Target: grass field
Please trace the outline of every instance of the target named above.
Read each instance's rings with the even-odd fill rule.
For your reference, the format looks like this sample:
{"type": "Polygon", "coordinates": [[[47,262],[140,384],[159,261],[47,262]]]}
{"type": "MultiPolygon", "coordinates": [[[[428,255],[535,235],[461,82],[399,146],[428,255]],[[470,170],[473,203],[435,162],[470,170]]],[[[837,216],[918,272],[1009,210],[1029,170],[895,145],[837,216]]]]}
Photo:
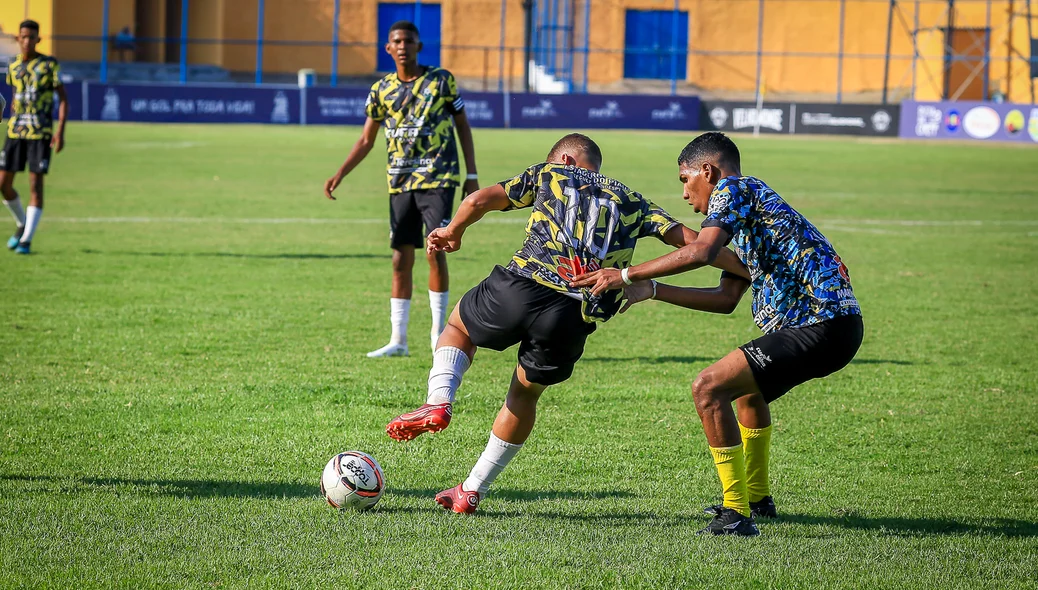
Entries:
{"type": "MultiPolygon", "coordinates": [[[[424,262],[418,264],[409,359],[365,359],[388,338],[388,209],[378,149],[341,187],[337,203],[324,200],[320,189],[356,136],[357,129],[72,124],[66,152],[54,158],[44,218],[30,257],[2,256],[0,364],[0,587],[184,587],[419,588],[506,587],[1033,588],[1038,578],[1038,152],[1012,147],[820,139],[741,139],[745,172],[761,176],[825,231],[846,261],[865,314],[866,340],[855,362],[837,375],[801,386],[776,403],[772,469],[780,520],[762,523],[758,539],[698,538],[703,508],[720,492],[689,392],[694,375],[718,357],[756,335],[746,300],[732,316],[709,316],[649,302],[606,324],[591,339],[572,379],[545,392],[535,433],[472,518],[443,513],[431,496],[463,479],[483,448],[515,362],[515,351],[480,352],[462,387],[450,430],[402,445],[382,432],[388,419],[423,402],[430,363],[424,262]],[[318,497],[317,478],[330,455],[350,448],[371,452],[385,468],[389,489],[375,511],[361,514],[333,512],[318,497]]],[[[674,161],[687,133],[595,132],[607,156],[603,170],[646,194],[696,228],[700,219],[681,200],[674,161]]],[[[492,214],[467,234],[463,250],[451,256],[452,303],[518,247],[525,214],[492,214]]],[[[476,137],[482,181],[500,180],[543,158],[558,132],[479,131],[476,137]]],[[[717,273],[706,269],[678,279],[687,284],[716,284],[717,273]]],[[[666,251],[652,240],[640,246],[637,261],[666,251]]]]}

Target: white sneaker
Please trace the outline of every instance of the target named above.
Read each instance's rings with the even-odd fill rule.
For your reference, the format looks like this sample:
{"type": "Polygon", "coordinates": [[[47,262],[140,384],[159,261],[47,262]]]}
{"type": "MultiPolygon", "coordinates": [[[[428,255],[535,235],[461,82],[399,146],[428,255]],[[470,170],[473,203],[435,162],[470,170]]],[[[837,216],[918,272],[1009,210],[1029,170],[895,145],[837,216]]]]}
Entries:
{"type": "Polygon", "coordinates": [[[394,343],[390,343],[385,346],[375,351],[367,353],[368,358],[390,357],[409,356],[408,346],[394,343]]]}

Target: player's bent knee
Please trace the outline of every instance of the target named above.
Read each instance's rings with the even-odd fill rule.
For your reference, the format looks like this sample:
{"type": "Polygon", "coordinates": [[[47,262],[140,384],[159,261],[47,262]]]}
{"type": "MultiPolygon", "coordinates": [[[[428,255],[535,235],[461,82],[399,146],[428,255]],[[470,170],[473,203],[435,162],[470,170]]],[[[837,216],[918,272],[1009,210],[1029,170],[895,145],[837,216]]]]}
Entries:
{"type": "Polygon", "coordinates": [[[708,369],[701,372],[693,382],[692,389],[694,401],[698,412],[701,412],[719,407],[724,403],[731,403],[725,396],[721,387],[721,382],[711,370],[708,369]]]}

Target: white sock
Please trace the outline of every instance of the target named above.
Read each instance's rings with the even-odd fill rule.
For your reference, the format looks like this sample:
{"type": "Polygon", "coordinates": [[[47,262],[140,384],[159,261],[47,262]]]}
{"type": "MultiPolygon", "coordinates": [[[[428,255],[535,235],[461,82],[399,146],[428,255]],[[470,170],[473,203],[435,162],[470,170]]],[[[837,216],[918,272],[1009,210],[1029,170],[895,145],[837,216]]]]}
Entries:
{"type": "Polygon", "coordinates": [[[477,491],[481,497],[485,496],[490,485],[519,451],[523,445],[508,443],[491,433],[487,446],[470,473],[469,477],[463,482],[462,487],[463,491],[477,491]]]}
{"type": "Polygon", "coordinates": [[[405,346],[407,345],[407,331],[409,319],[410,299],[390,298],[392,334],[390,343],[405,346]]]}
{"type": "Polygon", "coordinates": [[[42,208],[29,205],[26,211],[26,218],[25,227],[20,242],[23,243],[30,243],[42,215],[42,208]]]}
{"type": "Polygon", "coordinates": [[[446,324],[448,304],[449,300],[449,291],[439,292],[429,290],[430,307],[432,312],[432,338],[434,342],[443,330],[446,324]]]}
{"type": "Polygon", "coordinates": [[[426,403],[432,404],[453,403],[455,398],[455,394],[461,383],[463,374],[470,367],[470,358],[460,349],[449,346],[443,346],[435,351],[433,365],[429,375],[428,384],[428,393],[426,403]]]}
{"type": "Polygon", "coordinates": [[[18,227],[24,227],[26,222],[25,212],[24,211],[18,195],[16,194],[15,198],[11,200],[5,200],[4,203],[11,213],[15,220],[18,227]]]}

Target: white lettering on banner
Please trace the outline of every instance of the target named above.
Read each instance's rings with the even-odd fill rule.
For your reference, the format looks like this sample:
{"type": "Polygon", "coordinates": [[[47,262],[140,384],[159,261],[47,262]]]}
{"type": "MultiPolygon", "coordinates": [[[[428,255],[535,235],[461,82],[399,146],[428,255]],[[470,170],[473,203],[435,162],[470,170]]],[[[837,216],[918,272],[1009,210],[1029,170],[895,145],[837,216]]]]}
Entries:
{"type": "Polygon", "coordinates": [[[862,117],[839,117],[835,116],[830,113],[811,113],[805,112],[801,114],[801,125],[806,126],[852,127],[865,128],[866,124],[862,117]]]}
{"type": "Polygon", "coordinates": [[[194,102],[190,100],[184,100],[178,99],[173,101],[173,112],[190,114],[194,114],[194,102]]]}
{"type": "Polygon", "coordinates": [[[362,118],[366,117],[366,109],[367,99],[357,97],[351,98],[329,97],[318,96],[317,100],[319,109],[321,116],[330,117],[347,117],[362,118]]]}
{"type": "Polygon", "coordinates": [[[521,116],[524,118],[541,118],[556,117],[557,113],[554,108],[551,100],[541,100],[537,106],[526,106],[521,108],[521,116]]]}
{"type": "Polygon", "coordinates": [[[196,105],[197,111],[201,114],[220,114],[224,112],[224,105],[223,101],[217,100],[212,100],[196,99],[196,105]]]}
{"type": "Polygon", "coordinates": [[[604,120],[623,118],[623,114],[620,109],[618,103],[615,101],[607,101],[604,107],[600,108],[589,108],[588,113],[588,118],[593,120],[600,119],[598,120],[606,119],[604,120]]]}
{"type": "Polygon", "coordinates": [[[780,132],[784,130],[783,123],[783,109],[778,109],[735,108],[732,110],[733,118],[733,129],[744,129],[758,126],[780,132]]]}
{"type": "Polygon", "coordinates": [[[490,101],[478,100],[466,100],[464,110],[467,114],[468,120],[492,121],[494,118],[494,112],[490,105],[490,101]]]}
{"type": "Polygon", "coordinates": [[[651,111],[651,119],[655,121],[664,120],[662,121],[675,120],[683,120],[687,118],[686,114],[682,108],[681,103],[677,102],[671,102],[666,109],[655,109],[651,111]]]}
{"type": "Polygon", "coordinates": [[[916,137],[936,137],[941,126],[943,114],[942,110],[931,105],[917,105],[915,133],[916,137]]]}

